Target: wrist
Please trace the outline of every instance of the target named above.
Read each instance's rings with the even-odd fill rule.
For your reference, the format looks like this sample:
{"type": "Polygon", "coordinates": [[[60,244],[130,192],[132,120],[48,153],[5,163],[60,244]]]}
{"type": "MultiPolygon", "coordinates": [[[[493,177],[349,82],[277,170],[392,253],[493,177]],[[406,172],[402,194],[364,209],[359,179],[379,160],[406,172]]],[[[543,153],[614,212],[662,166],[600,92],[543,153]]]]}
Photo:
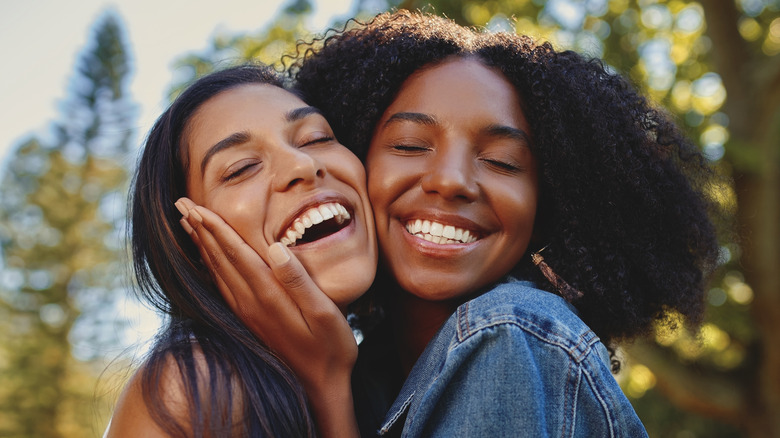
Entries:
{"type": "Polygon", "coordinates": [[[334,378],[325,385],[315,388],[307,389],[311,405],[321,437],[359,437],[354,410],[350,379],[334,378]]]}

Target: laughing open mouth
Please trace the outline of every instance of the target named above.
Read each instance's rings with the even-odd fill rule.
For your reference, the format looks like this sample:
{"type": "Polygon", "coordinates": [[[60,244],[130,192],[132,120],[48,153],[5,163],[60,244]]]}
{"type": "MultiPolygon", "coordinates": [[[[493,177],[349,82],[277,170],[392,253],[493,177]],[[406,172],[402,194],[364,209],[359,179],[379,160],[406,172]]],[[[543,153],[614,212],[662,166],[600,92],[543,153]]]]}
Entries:
{"type": "Polygon", "coordinates": [[[300,245],[316,241],[339,231],[347,226],[351,220],[351,216],[345,207],[338,203],[326,203],[306,210],[294,220],[292,224],[282,235],[280,242],[286,246],[293,246],[300,245]]]}

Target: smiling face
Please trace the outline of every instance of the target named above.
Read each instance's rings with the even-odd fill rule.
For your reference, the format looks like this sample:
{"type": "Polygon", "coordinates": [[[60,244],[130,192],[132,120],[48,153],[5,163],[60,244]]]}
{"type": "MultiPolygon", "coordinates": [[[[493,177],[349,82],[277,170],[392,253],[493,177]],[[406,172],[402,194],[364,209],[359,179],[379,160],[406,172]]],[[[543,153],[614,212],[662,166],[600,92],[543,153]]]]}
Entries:
{"type": "Polygon", "coordinates": [[[384,113],[376,127],[367,157],[368,188],[372,203],[383,260],[402,289],[420,298],[433,301],[459,300],[505,276],[520,261],[532,236],[538,193],[536,162],[529,148],[531,134],[516,91],[502,74],[472,59],[455,58],[417,72],[404,82],[396,98],[384,113]]]}
{"type": "Polygon", "coordinates": [[[375,275],[377,255],[373,220],[367,194],[364,168],[356,157],[334,139],[330,126],[318,111],[287,91],[271,85],[249,84],[226,90],[207,100],[194,114],[187,124],[183,141],[188,153],[187,195],[195,202],[217,213],[265,260],[270,244],[281,242],[290,247],[319,287],[342,309],[368,289],[375,275]]]}

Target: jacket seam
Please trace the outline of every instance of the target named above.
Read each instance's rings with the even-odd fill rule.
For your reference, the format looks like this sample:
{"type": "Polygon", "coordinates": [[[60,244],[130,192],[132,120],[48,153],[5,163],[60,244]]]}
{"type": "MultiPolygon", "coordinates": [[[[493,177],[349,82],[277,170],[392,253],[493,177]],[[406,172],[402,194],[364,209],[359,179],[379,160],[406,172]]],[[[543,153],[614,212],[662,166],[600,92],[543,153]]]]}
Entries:
{"type": "Polygon", "coordinates": [[[596,385],[595,380],[587,368],[581,367],[582,371],[602,409],[602,413],[606,416],[606,423],[609,429],[609,437],[614,438],[616,435],[614,420],[610,414],[609,407],[600,389],[599,385],[596,385]]]}
{"type": "Polygon", "coordinates": [[[574,362],[570,362],[566,381],[567,387],[564,393],[563,426],[561,433],[561,437],[573,437],[576,421],[576,407],[579,388],[582,376],[578,365],[574,362]],[[567,422],[566,419],[572,419],[567,422]]]}
{"type": "Polygon", "coordinates": [[[380,436],[386,433],[394,426],[396,422],[403,414],[409,407],[414,396],[417,391],[413,391],[407,398],[401,407],[394,414],[382,427],[379,432],[380,436]]]}
{"type": "Polygon", "coordinates": [[[599,341],[598,337],[589,329],[578,336],[576,342],[571,342],[568,337],[552,332],[547,331],[531,320],[526,318],[514,317],[506,315],[492,319],[487,323],[481,325],[473,330],[466,329],[471,325],[467,324],[468,317],[465,313],[458,319],[464,323],[458,323],[457,342],[448,349],[450,351],[462,344],[470,338],[487,329],[505,325],[510,326],[516,326],[521,330],[535,337],[546,344],[557,346],[567,353],[578,364],[583,361],[592,350],[592,345],[599,341]],[[550,334],[552,338],[545,336],[543,334],[550,334]]]}

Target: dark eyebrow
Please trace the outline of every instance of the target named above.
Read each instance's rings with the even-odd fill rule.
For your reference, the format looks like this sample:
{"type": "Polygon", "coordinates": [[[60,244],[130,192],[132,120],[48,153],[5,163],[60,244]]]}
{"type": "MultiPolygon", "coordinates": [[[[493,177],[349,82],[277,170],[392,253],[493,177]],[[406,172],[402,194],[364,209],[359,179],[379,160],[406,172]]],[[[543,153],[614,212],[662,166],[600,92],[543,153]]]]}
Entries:
{"type": "Polygon", "coordinates": [[[313,114],[317,114],[322,115],[321,111],[317,108],[310,106],[292,109],[284,115],[287,122],[294,122],[302,119],[308,116],[313,114]]]}
{"type": "Polygon", "coordinates": [[[419,124],[430,126],[434,126],[438,124],[437,120],[433,116],[421,113],[407,112],[400,112],[392,115],[384,124],[384,127],[392,123],[403,121],[408,121],[419,124]]]}
{"type": "Polygon", "coordinates": [[[205,174],[205,169],[208,163],[214,155],[228,148],[236,146],[247,142],[251,139],[251,135],[247,132],[243,131],[234,133],[213,145],[206,153],[201,164],[201,174],[205,174]]]}
{"type": "MultiPolygon", "coordinates": [[[[251,135],[247,132],[236,132],[212,146],[206,153],[201,164],[201,174],[205,174],[205,169],[208,163],[214,155],[225,149],[239,145],[247,142],[251,139],[251,135]]],[[[289,123],[297,121],[313,114],[322,114],[320,110],[311,106],[297,108],[289,111],[285,115],[285,121],[289,123]]]]}
{"type": "Polygon", "coordinates": [[[530,146],[531,142],[530,137],[524,130],[504,125],[493,124],[483,129],[484,133],[490,136],[516,140],[523,143],[527,146],[530,146]]]}

